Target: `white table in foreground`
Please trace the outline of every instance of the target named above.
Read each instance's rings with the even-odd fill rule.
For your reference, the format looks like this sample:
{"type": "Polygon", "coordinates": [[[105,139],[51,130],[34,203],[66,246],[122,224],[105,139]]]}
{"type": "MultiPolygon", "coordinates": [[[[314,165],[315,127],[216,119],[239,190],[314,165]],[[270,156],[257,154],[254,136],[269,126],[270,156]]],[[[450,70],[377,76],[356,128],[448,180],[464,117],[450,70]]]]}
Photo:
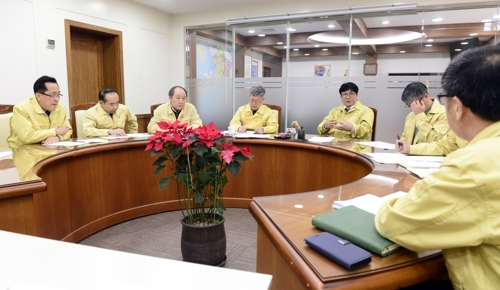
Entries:
{"type": "Polygon", "coordinates": [[[201,265],[184,262],[103,249],[25,235],[8,232],[0,231],[0,290],[13,289],[49,289],[53,290],[100,289],[142,290],[163,289],[215,289],[219,290],[230,289],[270,289],[272,276],[268,275],[222,268],[201,265]]]}

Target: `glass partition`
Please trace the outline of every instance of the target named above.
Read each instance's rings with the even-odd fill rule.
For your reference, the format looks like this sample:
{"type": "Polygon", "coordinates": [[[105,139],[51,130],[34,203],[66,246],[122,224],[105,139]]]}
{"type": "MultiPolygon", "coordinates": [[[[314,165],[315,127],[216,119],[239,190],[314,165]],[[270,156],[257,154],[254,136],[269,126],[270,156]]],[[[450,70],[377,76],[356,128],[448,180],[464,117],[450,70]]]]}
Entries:
{"type": "Polygon", "coordinates": [[[282,112],[282,132],[294,120],[299,121],[308,134],[317,134],[316,127],[331,109],[342,104],[338,90],[342,83],[352,81],[358,85],[360,103],[378,109],[377,128],[376,140],[394,142],[396,135],[402,132],[408,110],[401,101],[401,94],[406,85],[416,80],[427,84],[431,98],[441,91],[440,83],[441,77],[449,62],[456,54],[474,46],[498,44],[497,35],[500,18],[497,5],[484,8],[436,10],[422,9],[418,13],[403,15],[388,13],[315,17],[277,22],[265,22],[231,25],[209,29],[192,29],[187,32],[189,74],[187,83],[191,102],[195,104],[205,124],[213,120],[218,127],[225,130],[234,112],[248,101],[248,92],[251,86],[260,85],[266,89],[265,103],[281,106],[282,112]]]}

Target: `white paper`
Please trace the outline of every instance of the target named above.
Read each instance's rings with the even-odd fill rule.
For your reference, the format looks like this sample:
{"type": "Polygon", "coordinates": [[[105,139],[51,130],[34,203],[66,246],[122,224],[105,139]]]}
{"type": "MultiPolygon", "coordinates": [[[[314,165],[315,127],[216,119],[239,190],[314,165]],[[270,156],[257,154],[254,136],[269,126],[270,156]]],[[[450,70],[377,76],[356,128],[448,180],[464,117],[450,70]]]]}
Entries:
{"type": "Polygon", "coordinates": [[[98,143],[107,143],[107,141],[99,138],[96,138],[92,139],[87,139],[75,140],[78,142],[82,142],[87,144],[98,143]]]}
{"type": "Polygon", "coordinates": [[[270,135],[266,134],[258,134],[250,133],[246,132],[248,133],[237,133],[235,136],[235,138],[255,138],[266,139],[270,139],[270,135]]]}
{"type": "Polygon", "coordinates": [[[401,160],[407,156],[401,153],[365,153],[367,152],[363,153],[368,156],[374,160],[380,163],[389,164],[398,164],[400,160],[401,160]]]}
{"type": "Polygon", "coordinates": [[[314,136],[316,137],[309,138],[308,141],[311,142],[316,142],[321,143],[332,142],[334,138],[335,137],[322,137],[314,136]]]}
{"type": "Polygon", "coordinates": [[[376,148],[383,149],[395,149],[395,144],[381,141],[374,141],[372,142],[356,142],[356,143],[369,146],[376,148]]]}
{"type": "Polygon", "coordinates": [[[128,138],[128,136],[112,135],[108,136],[101,137],[99,138],[108,139],[119,139],[128,138]]]}
{"type": "Polygon", "coordinates": [[[43,144],[41,145],[48,146],[76,146],[84,144],[83,142],[65,141],[62,141],[58,142],[50,144],[43,144]]]}
{"type": "Polygon", "coordinates": [[[12,151],[8,151],[4,152],[0,152],[0,158],[6,157],[12,155],[12,151]]]}
{"type": "Polygon", "coordinates": [[[441,162],[446,158],[443,156],[427,156],[413,155],[411,156],[406,156],[405,160],[406,159],[414,161],[429,162],[441,162]]]}
{"type": "Polygon", "coordinates": [[[134,133],[132,134],[127,134],[127,137],[138,138],[145,138],[151,136],[149,133],[134,133]]]}
{"type": "Polygon", "coordinates": [[[428,175],[439,170],[439,168],[414,168],[408,167],[410,168],[405,168],[409,171],[413,173],[421,178],[423,178],[428,175]]]}
{"type": "Polygon", "coordinates": [[[434,168],[436,169],[440,167],[441,163],[442,162],[423,161],[419,161],[413,160],[406,158],[402,158],[397,164],[405,168],[434,168]]]}
{"type": "Polygon", "coordinates": [[[349,200],[339,201],[334,201],[333,208],[337,209],[351,205],[355,206],[361,209],[371,213],[376,214],[383,203],[394,198],[397,198],[406,195],[407,193],[402,191],[398,191],[382,197],[375,196],[371,194],[367,194],[349,200]]]}

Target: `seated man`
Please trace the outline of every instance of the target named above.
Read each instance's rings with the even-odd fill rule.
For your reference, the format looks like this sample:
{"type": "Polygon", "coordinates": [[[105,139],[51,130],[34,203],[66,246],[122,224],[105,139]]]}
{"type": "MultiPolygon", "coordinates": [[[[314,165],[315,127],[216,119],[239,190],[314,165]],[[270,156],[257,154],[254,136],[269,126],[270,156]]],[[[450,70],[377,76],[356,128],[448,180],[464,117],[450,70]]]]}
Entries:
{"type": "Polygon", "coordinates": [[[414,145],[409,145],[406,141],[400,140],[397,141],[396,148],[400,153],[414,155],[434,155],[445,156],[458,149],[465,147],[468,143],[467,141],[456,136],[454,132],[450,130],[445,136],[437,141],[434,141],[430,143],[422,143],[414,145]]]}
{"type": "Polygon", "coordinates": [[[375,225],[381,235],[413,251],[424,251],[442,249],[442,254],[454,289],[496,289],[500,283],[500,227],[500,184],[497,179],[500,168],[500,85],[497,77],[500,73],[500,46],[484,46],[466,50],[457,55],[449,64],[442,78],[442,86],[448,94],[438,96],[445,109],[450,129],[459,137],[469,142],[466,146],[446,156],[439,169],[416,182],[407,195],[390,200],[382,205],[375,218],[375,225]]]}
{"type": "Polygon", "coordinates": [[[279,127],[278,123],[273,112],[270,108],[263,104],[264,100],[265,90],[262,86],[255,86],[250,89],[249,102],[248,104],[240,107],[232,118],[229,125],[238,128],[236,132],[244,132],[248,130],[255,131],[256,134],[277,134],[279,127]]]}
{"type": "Polygon", "coordinates": [[[115,135],[126,136],[125,127],[126,125],[129,133],[138,133],[138,125],[136,116],[130,112],[127,107],[119,103],[119,94],[113,89],[107,88],[100,91],[98,96],[99,102],[93,107],[87,110],[83,119],[83,132],[86,138],[91,138],[110,135],[115,135]]]}
{"type": "Polygon", "coordinates": [[[32,144],[36,143],[49,144],[55,143],[62,140],[68,140],[72,134],[69,122],[66,116],[67,111],[63,105],[59,103],[61,96],[59,87],[55,78],[45,76],[41,76],[34,84],[33,88],[35,96],[25,100],[14,106],[13,113],[10,123],[10,135],[7,140],[10,148],[17,148],[25,144],[32,144]]]}
{"type": "Polygon", "coordinates": [[[440,139],[450,130],[447,121],[444,106],[439,103],[436,99],[431,99],[428,94],[426,86],[420,82],[413,82],[406,86],[402,94],[401,98],[406,107],[410,107],[411,111],[406,117],[404,131],[400,139],[410,144],[429,143],[440,139]]]}
{"type": "Polygon", "coordinates": [[[321,123],[318,125],[317,130],[321,135],[327,135],[344,140],[352,138],[366,139],[371,136],[374,119],[374,115],[373,110],[368,107],[361,104],[358,100],[358,86],[351,82],[342,84],[339,90],[340,96],[343,104],[342,105],[331,110],[321,123]]]}
{"type": "Polygon", "coordinates": [[[153,135],[160,127],[156,124],[161,121],[172,122],[178,120],[182,123],[188,123],[189,126],[194,127],[198,127],[202,125],[202,121],[200,118],[194,105],[187,103],[187,92],[182,86],[173,86],[169,92],[169,102],[160,106],[154,110],[154,114],[148,125],[148,132],[153,135]]]}

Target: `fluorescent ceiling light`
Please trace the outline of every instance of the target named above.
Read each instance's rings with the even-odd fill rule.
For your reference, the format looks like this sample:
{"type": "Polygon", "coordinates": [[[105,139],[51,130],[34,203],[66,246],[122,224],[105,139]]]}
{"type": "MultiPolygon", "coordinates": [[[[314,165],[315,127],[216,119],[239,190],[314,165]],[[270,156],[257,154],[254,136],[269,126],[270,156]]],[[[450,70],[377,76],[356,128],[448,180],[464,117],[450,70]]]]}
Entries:
{"type": "Polygon", "coordinates": [[[255,31],[253,30],[249,30],[248,33],[255,33],[255,31]]]}
{"type": "Polygon", "coordinates": [[[352,54],[356,55],[360,54],[358,52],[353,52],[352,54]]]}
{"type": "Polygon", "coordinates": [[[303,55],[308,56],[311,54],[307,53],[303,55]]]}
{"type": "Polygon", "coordinates": [[[424,46],[428,47],[432,47],[432,44],[427,44],[424,46]]]}
{"type": "Polygon", "coordinates": [[[496,15],[491,18],[496,19],[500,18],[500,14],[498,15],[496,15]]]}
{"type": "Polygon", "coordinates": [[[460,49],[455,49],[455,51],[457,51],[458,52],[462,50],[460,49]]]}
{"type": "Polygon", "coordinates": [[[296,48],[292,50],[297,51],[300,49],[296,48]]]}
{"type": "Polygon", "coordinates": [[[431,22],[440,22],[444,19],[442,18],[435,18],[431,20],[433,21],[431,22]]]}
{"type": "MultiPolygon", "coordinates": [[[[418,32],[390,29],[385,29],[383,30],[376,30],[370,31],[370,34],[366,37],[352,37],[351,42],[350,40],[351,45],[375,45],[386,44],[399,43],[413,40],[421,38],[422,34],[418,32]]],[[[307,40],[310,42],[321,42],[330,43],[349,44],[349,36],[346,36],[343,31],[333,31],[329,32],[325,32],[319,33],[309,36],[307,40]]]]}
{"type": "Polygon", "coordinates": [[[383,23],[385,25],[390,23],[390,21],[389,21],[385,20],[387,21],[382,21],[382,25],[383,23]]]}
{"type": "Polygon", "coordinates": [[[321,46],[317,44],[315,45],[314,46],[314,47],[318,47],[321,46]]]}
{"type": "Polygon", "coordinates": [[[481,20],[481,22],[486,23],[486,22],[490,22],[493,20],[491,19],[485,19],[481,20]]]}
{"type": "Polygon", "coordinates": [[[265,37],[265,34],[260,34],[257,36],[261,37],[265,37]]]}
{"type": "Polygon", "coordinates": [[[287,49],[287,46],[284,46],[285,49],[287,49]]]}
{"type": "Polygon", "coordinates": [[[282,42],[277,42],[278,45],[282,45],[284,43],[282,42]]]}
{"type": "Polygon", "coordinates": [[[334,28],[336,26],[332,24],[331,24],[327,26],[329,27],[327,28],[334,28]]]}
{"type": "Polygon", "coordinates": [[[402,50],[403,51],[398,51],[401,53],[406,53],[406,51],[402,50]]]}
{"type": "Polygon", "coordinates": [[[325,51],[328,51],[328,48],[324,48],[321,50],[325,51]]]}
{"type": "Polygon", "coordinates": [[[435,40],[431,39],[427,39],[428,42],[433,42],[435,40]]]}
{"type": "Polygon", "coordinates": [[[467,45],[469,43],[467,42],[461,42],[461,45],[467,45]]]}
{"type": "Polygon", "coordinates": [[[293,28],[287,28],[287,30],[293,32],[297,30],[293,28]]]}

